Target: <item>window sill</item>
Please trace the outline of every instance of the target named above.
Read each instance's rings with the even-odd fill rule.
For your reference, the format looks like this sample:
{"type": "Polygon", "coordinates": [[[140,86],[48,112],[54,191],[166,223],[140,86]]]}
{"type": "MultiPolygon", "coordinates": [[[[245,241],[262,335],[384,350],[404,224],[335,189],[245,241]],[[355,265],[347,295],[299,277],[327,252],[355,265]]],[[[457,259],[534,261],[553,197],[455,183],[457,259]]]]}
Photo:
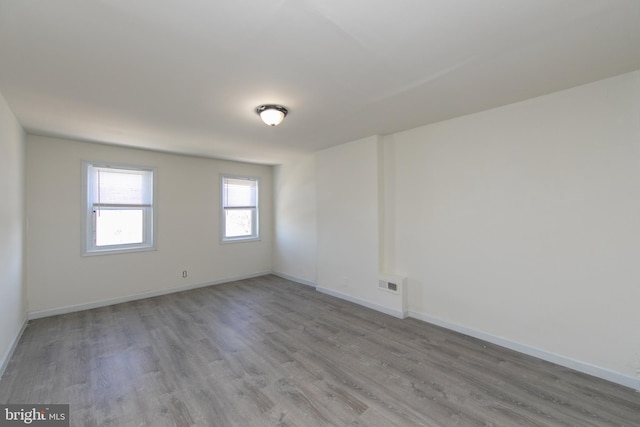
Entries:
{"type": "Polygon", "coordinates": [[[128,253],[138,252],[142,252],[155,251],[157,250],[155,246],[147,246],[143,247],[119,248],[102,249],[89,251],[85,250],[81,256],[93,256],[108,255],[128,253]]]}
{"type": "Polygon", "coordinates": [[[242,243],[243,242],[252,242],[261,241],[260,237],[244,237],[242,238],[223,239],[219,242],[222,244],[242,243]]]}

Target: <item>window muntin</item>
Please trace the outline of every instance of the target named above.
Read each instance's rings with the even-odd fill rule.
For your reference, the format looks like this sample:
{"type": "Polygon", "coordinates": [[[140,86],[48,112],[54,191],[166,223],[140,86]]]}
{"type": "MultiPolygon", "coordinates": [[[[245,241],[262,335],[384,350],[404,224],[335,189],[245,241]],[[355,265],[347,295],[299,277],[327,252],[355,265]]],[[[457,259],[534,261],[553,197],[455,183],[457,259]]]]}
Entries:
{"type": "Polygon", "coordinates": [[[85,163],[86,193],[86,201],[85,254],[108,253],[123,251],[149,250],[154,248],[153,223],[153,191],[154,169],[105,165],[91,163],[85,163]]]}
{"type": "Polygon", "coordinates": [[[258,189],[259,183],[257,178],[222,175],[222,241],[227,242],[253,240],[259,239],[258,214],[258,189]]]}

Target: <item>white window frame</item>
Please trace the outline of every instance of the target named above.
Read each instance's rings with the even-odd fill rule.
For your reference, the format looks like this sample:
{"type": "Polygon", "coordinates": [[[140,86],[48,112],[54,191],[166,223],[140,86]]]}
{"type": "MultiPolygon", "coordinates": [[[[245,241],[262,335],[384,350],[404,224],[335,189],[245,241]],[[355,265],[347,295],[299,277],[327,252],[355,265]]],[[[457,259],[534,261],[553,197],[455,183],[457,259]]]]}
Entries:
{"type": "Polygon", "coordinates": [[[156,168],[103,162],[83,161],[83,255],[87,256],[94,255],[124,253],[129,252],[150,251],[156,249],[155,226],[156,222],[155,193],[156,168]],[[149,204],[102,204],[97,200],[96,189],[96,171],[101,170],[109,170],[109,169],[130,171],[132,173],[138,173],[150,174],[150,187],[151,200],[149,204]],[[96,206],[105,209],[131,209],[143,211],[143,239],[141,243],[96,246],[96,206]]]}
{"type": "Polygon", "coordinates": [[[228,174],[220,174],[220,204],[221,208],[220,217],[221,230],[220,228],[221,243],[231,243],[240,242],[259,241],[260,239],[259,223],[260,187],[260,178],[253,176],[236,175],[228,174]],[[226,179],[243,180],[251,181],[255,182],[256,188],[256,199],[255,206],[229,207],[226,206],[225,195],[225,183],[226,179]],[[226,213],[228,209],[253,209],[252,214],[252,231],[251,235],[244,236],[230,237],[226,236],[226,213]]]}

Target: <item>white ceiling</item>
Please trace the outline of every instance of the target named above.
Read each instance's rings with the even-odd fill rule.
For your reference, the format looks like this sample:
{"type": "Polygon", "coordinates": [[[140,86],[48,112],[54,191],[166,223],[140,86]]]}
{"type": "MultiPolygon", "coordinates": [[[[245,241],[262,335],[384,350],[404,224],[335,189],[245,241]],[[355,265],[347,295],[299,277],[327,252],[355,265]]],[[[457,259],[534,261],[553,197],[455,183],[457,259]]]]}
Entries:
{"type": "Polygon", "coordinates": [[[27,132],[198,155],[273,164],[282,162],[291,154],[313,151],[375,134],[386,134],[522,100],[640,68],[640,0],[217,0],[0,0],[0,91],[27,132]],[[280,126],[271,129],[261,122],[253,109],[262,103],[279,103],[289,108],[290,114],[280,126]]]}

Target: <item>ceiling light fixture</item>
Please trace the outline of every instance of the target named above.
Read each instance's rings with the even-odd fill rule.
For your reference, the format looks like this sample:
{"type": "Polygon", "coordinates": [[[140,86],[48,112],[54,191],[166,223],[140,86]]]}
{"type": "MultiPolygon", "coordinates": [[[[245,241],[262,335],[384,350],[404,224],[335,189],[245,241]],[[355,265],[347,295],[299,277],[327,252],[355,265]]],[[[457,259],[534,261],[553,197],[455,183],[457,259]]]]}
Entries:
{"type": "Polygon", "coordinates": [[[276,126],[281,123],[289,111],[285,107],[278,105],[268,104],[266,105],[262,105],[256,108],[256,111],[260,116],[264,123],[270,126],[276,126]]]}

